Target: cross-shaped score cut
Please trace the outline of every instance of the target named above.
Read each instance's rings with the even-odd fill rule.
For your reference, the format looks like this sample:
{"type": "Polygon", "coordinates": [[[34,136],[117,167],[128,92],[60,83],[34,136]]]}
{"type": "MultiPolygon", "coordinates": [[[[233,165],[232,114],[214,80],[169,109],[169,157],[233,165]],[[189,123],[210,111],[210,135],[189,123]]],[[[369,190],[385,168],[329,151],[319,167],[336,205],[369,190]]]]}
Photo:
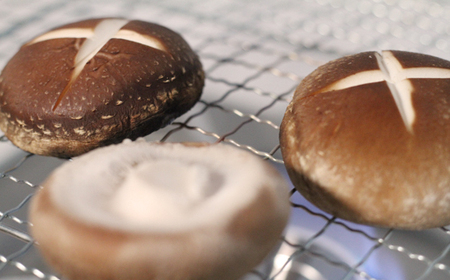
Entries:
{"type": "Polygon", "coordinates": [[[357,73],[340,80],[326,87],[317,93],[336,90],[340,90],[366,84],[375,83],[385,81],[388,86],[404,123],[407,130],[413,134],[413,126],[416,116],[412,99],[412,95],[414,88],[410,79],[450,79],[450,69],[430,67],[423,67],[403,68],[400,62],[395,57],[391,51],[384,51],[380,54],[375,52],[379,70],[370,70],[357,73]]]}
{"type": "Polygon", "coordinates": [[[152,37],[141,34],[131,30],[120,29],[130,21],[122,19],[105,19],[100,22],[93,28],[70,28],[51,31],[40,36],[28,43],[29,45],[48,40],[64,38],[86,38],[85,42],[81,46],[74,60],[73,70],[71,75],[71,79],[60,94],[52,109],[55,110],[73,83],[87,64],[101,49],[110,39],[122,39],[148,46],[162,51],[167,52],[163,44],[158,40],[152,37]]]}

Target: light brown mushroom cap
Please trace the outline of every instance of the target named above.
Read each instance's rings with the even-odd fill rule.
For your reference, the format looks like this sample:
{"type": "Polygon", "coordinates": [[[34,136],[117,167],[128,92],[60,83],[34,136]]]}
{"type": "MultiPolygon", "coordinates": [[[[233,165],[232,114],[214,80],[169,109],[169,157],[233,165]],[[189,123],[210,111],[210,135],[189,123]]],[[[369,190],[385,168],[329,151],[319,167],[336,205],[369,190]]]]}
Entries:
{"type": "Polygon", "coordinates": [[[43,188],[33,199],[30,211],[31,231],[43,255],[56,270],[69,279],[231,279],[237,279],[260,263],[276,244],[287,222],[290,210],[287,185],[284,179],[270,164],[251,154],[224,144],[204,145],[193,145],[136,141],[101,148],[74,159],[58,168],[43,184],[43,188]]]}
{"type": "Polygon", "coordinates": [[[439,58],[421,54],[397,51],[385,51],[380,54],[373,52],[362,53],[338,59],[321,66],[302,81],[286,111],[281,127],[280,142],[284,161],[294,185],[306,198],[328,213],[354,222],[379,226],[409,229],[419,229],[443,226],[450,223],[450,62],[439,58]]]}

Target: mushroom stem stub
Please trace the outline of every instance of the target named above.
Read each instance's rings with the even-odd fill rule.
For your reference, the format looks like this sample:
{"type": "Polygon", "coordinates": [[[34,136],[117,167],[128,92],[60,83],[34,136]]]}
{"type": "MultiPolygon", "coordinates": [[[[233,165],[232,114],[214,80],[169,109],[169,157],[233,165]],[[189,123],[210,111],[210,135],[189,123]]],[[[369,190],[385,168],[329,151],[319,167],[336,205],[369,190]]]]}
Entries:
{"type": "Polygon", "coordinates": [[[178,223],[182,222],[186,215],[194,211],[197,206],[209,196],[220,190],[222,186],[217,184],[221,182],[216,178],[212,179],[209,171],[207,167],[200,164],[177,162],[166,160],[158,160],[154,162],[143,163],[132,169],[129,174],[113,197],[111,203],[111,210],[124,219],[131,220],[139,224],[144,223],[163,223],[167,221],[173,222],[178,220],[178,223]],[[176,175],[172,174],[176,169],[176,175]]]}

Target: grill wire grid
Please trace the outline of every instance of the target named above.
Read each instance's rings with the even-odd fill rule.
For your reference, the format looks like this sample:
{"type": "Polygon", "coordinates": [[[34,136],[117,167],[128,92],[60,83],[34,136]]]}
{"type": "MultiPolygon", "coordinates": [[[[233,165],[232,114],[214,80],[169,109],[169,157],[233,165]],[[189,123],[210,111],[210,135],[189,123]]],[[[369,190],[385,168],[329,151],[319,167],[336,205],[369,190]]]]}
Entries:
{"type": "MultiPolygon", "coordinates": [[[[92,17],[119,16],[156,22],[171,28],[180,33],[200,56],[206,73],[206,84],[202,98],[194,108],[168,126],[146,137],[147,141],[192,141],[223,142],[251,152],[273,163],[281,172],[285,173],[278,143],[279,125],[295,88],[303,78],[321,64],[344,55],[370,50],[395,49],[420,52],[450,59],[450,19],[450,5],[443,1],[369,0],[245,1],[174,1],[95,1],[23,1],[3,0],[0,10],[0,64],[2,68],[23,43],[40,33],[61,24],[92,17]]],[[[247,279],[438,279],[450,279],[450,230],[445,227],[416,232],[367,227],[334,218],[311,205],[293,190],[292,195],[292,220],[279,245],[288,253],[274,252],[265,263],[274,268],[272,272],[267,272],[264,265],[248,274],[247,279]],[[394,265],[386,267],[383,259],[394,265]],[[297,278],[289,270],[296,270],[297,278]]],[[[0,279],[61,279],[42,260],[28,231],[27,209],[30,200],[40,184],[54,168],[62,164],[64,160],[28,154],[14,147],[4,136],[0,136],[0,279]]]]}

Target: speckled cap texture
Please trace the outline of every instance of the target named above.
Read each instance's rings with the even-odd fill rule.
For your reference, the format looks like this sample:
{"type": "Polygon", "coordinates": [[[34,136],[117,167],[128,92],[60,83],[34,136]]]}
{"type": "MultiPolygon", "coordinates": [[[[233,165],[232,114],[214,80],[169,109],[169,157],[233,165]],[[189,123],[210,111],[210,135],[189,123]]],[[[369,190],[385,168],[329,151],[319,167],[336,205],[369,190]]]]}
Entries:
{"type": "Polygon", "coordinates": [[[67,158],[79,155],[97,147],[119,142],[126,138],[134,139],[148,134],[166,125],[192,107],[200,98],[204,83],[204,73],[198,57],[180,35],[160,25],[136,20],[125,21],[116,34],[112,34],[111,38],[98,46],[97,52],[86,62],[77,76],[73,75],[76,57],[86,41],[85,37],[91,34],[90,40],[95,41],[95,28],[101,24],[105,25],[116,19],[91,19],[56,28],[47,34],[57,34],[46,39],[44,34],[24,45],[11,59],[5,67],[0,78],[0,128],[13,143],[24,150],[37,154],[67,158]],[[146,45],[143,40],[155,41],[158,47],[146,45]]]}

